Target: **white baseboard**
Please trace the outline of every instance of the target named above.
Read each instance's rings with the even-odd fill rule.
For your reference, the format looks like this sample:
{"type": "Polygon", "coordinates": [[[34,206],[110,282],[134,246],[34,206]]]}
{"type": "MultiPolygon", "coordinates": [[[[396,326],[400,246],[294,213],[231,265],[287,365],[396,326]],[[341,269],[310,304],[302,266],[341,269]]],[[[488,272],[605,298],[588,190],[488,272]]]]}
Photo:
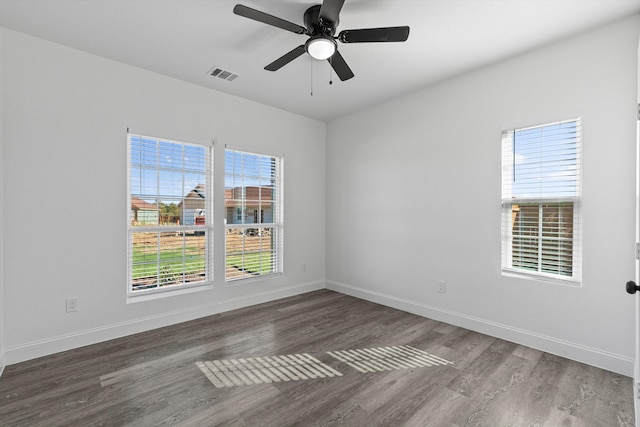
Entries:
{"type": "Polygon", "coordinates": [[[53,337],[6,348],[4,356],[4,364],[9,365],[36,358],[129,335],[163,327],[212,315],[219,313],[309,292],[325,288],[325,281],[318,281],[249,295],[190,307],[169,312],[81,331],[70,334],[53,337]]]}
{"type": "Polygon", "coordinates": [[[327,280],[326,288],[331,290],[342,293],[425,317],[440,321],[513,342],[614,372],[633,378],[634,370],[634,363],[633,358],[590,347],[498,323],[460,313],[397,297],[342,283],[327,280]]]}

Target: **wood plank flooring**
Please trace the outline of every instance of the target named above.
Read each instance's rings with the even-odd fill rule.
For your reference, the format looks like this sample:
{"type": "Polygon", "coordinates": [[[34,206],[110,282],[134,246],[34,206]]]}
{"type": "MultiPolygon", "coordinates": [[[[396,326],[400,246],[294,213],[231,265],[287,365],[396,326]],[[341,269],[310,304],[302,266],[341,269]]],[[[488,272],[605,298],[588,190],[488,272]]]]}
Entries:
{"type": "Polygon", "coordinates": [[[321,290],[172,326],[8,366],[0,380],[0,426],[436,426],[634,426],[632,379],[502,340],[326,290],[321,290]],[[209,377],[222,368],[228,369],[227,382],[215,383],[209,377]],[[363,372],[355,368],[360,357],[369,358],[371,371],[363,372]],[[453,363],[427,365],[425,353],[453,363]],[[352,357],[352,366],[326,352],[352,357]],[[322,363],[342,375],[330,376],[320,368],[322,363]],[[410,359],[411,347],[420,351],[418,359],[410,359]],[[207,361],[214,371],[201,370],[207,361]],[[305,353],[310,356],[308,367],[303,364],[305,353]]]}

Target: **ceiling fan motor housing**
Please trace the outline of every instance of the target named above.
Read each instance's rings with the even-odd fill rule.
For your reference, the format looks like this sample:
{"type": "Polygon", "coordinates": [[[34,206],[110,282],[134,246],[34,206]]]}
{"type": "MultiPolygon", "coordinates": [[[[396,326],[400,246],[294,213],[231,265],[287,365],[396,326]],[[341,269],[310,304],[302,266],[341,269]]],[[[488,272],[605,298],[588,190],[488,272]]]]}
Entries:
{"type": "Polygon", "coordinates": [[[303,21],[304,19],[304,24],[308,31],[308,33],[311,37],[320,35],[325,36],[333,37],[339,22],[330,22],[322,20],[319,15],[321,7],[321,5],[315,5],[307,9],[304,14],[303,21]]]}

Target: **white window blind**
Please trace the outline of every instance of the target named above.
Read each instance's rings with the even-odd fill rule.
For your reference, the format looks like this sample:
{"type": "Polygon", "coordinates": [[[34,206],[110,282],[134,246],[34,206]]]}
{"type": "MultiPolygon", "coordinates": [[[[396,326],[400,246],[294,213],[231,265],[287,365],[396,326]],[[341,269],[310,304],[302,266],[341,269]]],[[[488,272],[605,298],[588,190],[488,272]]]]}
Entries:
{"type": "Polygon", "coordinates": [[[230,281],[279,273],[283,271],[282,253],[283,225],[283,187],[282,176],[283,158],[229,149],[225,149],[225,221],[226,225],[225,252],[226,281],[230,281]]]}
{"type": "Polygon", "coordinates": [[[581,275],[581,119],[576,119],[532,127],[503,131],[502,139],[502,271],[538,276],[565,281],[580,282],[581,275]]]}
{"type": "Polygon", "coordinates": [[[128,266],[128,289],[130,296],[201,284],[210,281],[211,275],[210,237],[211,231],[210,222],[211,190],[211,148],[202,146],[139,135],[128,134],[129,173],[128,266]]]}

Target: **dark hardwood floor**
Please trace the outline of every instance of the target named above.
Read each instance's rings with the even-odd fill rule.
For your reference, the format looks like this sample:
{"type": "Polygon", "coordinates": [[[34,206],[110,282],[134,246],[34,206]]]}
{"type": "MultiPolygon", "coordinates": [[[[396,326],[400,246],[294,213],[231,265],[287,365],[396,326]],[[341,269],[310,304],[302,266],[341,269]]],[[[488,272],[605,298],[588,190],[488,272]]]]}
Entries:
{"type": "Polygon", "coordinates": [[[8,366],[0,380],[0,426],[15,426],[321,426],[634,426],[632,379],[492,337],[329,291],[322,290],[213,316],[8,366]]]}

